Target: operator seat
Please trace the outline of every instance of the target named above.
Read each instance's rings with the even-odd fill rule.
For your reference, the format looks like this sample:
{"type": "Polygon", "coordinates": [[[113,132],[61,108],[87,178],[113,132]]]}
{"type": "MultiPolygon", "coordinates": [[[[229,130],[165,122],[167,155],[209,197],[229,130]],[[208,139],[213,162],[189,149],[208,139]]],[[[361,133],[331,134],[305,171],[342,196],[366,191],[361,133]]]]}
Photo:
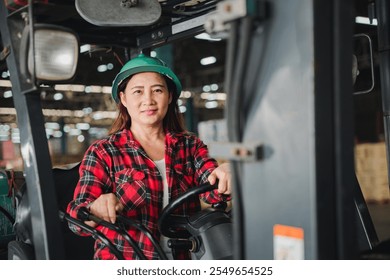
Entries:
{"type": "MultiPolygon", "coordinates": [[[[14,227],[17,239],[8,243],[8,259],[15,259],[28,260],[35,259],[34,244],[33,246],[30,206],[28,200],[28,195],[25,183],[19,192],[16,196],[17,204],[16,214],[14,227]]],[[[73,193],[79,179],[79,171],[80,162],[61,167],[56,167],[52,169],[56,191],[58,207],[60,211],[65,212],[68,204],[73,198],[73,193]]],[[[63,235],[65,255],[65,259],[72,260],[91,260],[93,256],[94,239],[91,237],[85,237],[76,235],[70,230],[65,220],[61,225],[63,235]]]]}

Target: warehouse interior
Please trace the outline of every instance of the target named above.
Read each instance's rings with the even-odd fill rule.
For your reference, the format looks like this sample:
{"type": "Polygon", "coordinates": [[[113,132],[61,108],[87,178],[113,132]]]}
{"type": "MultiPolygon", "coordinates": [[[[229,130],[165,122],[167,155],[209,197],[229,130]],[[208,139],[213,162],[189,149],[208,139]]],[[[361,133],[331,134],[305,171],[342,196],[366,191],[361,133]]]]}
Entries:
{"type": "MultiPolygon", "coordinates": [[[[124,62],[132,56],[133,46],[140,43],[133,40],[145,30],[141,29],[119,27],[113,34],[110,28],[100,28],[98,39],[92,35],[98,28],[87,22],[78,14],[73,1],[50,0],[37,2],[35,10],[37,21],[54,23],[77,30],[80,41],[80,50],[76,75],[69,82],[50,85],[41,85],[40,97],[48,146],[52,167],[70,165],[79,162],[88,146],[94,141],[105,137],[117,113],[115,104],[111,97],[111,83],[124,62]]],[[[390,239],[390,199],[388,177],[388,164],[386,156],[385,128],[382,104],[377,24],[371,19],[375,1],[371,0],[352,0],[354,9],[353,42],[354,54],[357,58],[358,72],[353,88],[354,156],[356,175],[380,241],[390,239]]],[[[228,137],[225,116],[225,103],[229,95],[225,79],[227,42],[225,37],[211,36],[201,29],[168,42],[149,46],[147,41],[145,49],[153,56],[160,57],[167,61],[181,79],[183,90],[178,101],[185,120],[187,129],[199,135],[207,143],[227,141],[228,137]]],[[[0,169],[23,172],[24,164],[20,146],[19,124],[14,104],[10,73],[5,60],[1,60],[0,68],[0,169]]],[[[212,10],[219,1],[180,1],[184,11],[192,11],[191,7],[212,5],[212,10]]],[[[159,1],[162,5],[166,5],[166,14],[170,1],[159,1]]],[[[176,7],[173,11],[180,15],[180,10],[176,7]]]]}

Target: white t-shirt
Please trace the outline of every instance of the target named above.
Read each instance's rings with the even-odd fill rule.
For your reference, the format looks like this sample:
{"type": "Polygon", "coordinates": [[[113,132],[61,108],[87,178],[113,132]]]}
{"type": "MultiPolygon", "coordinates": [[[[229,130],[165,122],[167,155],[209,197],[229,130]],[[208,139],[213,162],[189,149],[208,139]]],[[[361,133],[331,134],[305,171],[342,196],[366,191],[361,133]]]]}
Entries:
{"type": "MultiPolygon", "coordinates": [[[[154,161],[162,177],[163,183],[163,209],[169,202],[169,196],[168,185],[166,175],[166,168],[165,159],[161,159],[161,160],[154,161]]],[[[168,238],[164,236],[161,236],[160,243],[161,246],[163,250],[166,254],[168,258],[169,259],[173,259],[171,251],[167,244],[168,238]]]]}
{"type": "Polygon", "coordinates": [[[169,202],[169,196],[168,185],[166,175],[166,170],[165,159],[161,159],[161,160],[154,161],[154,162],[159,170],[160,173],[162,177],[163,183],[163,209],[169,202]]]}

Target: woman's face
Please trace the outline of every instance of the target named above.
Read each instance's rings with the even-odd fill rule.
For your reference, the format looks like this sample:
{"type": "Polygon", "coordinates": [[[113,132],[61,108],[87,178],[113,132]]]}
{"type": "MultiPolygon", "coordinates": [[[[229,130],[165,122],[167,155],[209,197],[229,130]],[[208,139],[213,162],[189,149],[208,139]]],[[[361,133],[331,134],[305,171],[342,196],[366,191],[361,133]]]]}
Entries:
{"type": "Polygon", "coordinates": [[[162,126],[163,120],[168,110],[168,106],[172,100],[172,97],[168,90],[166,82],[162,75],[152,72],[146,72],[144,73],[140,73],[133,75],[131,79],[128,82],[124,92],[120,92],[121,103],[126,107],[131,119],[132,126],[162,126]]]}

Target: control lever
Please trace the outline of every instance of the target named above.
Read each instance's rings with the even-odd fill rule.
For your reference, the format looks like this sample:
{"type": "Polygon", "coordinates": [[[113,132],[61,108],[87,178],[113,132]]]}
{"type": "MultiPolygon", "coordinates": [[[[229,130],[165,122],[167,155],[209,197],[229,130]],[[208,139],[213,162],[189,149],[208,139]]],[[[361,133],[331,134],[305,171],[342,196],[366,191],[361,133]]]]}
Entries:
{"type": "Polygon", "coordinates": [[[148,237],[155,249],[159,256],[161,260],[168,260],[168,258],[165,253],[162,249],[160,245],[153,236],[151,232],[142,224],[141,223],[128,218],[121,215],[117,215],[117,220],[122,223],[134,227],[142,232],[148,237]]]}
{"type": "Polygon", "coordinates": [[[79,213],[80,213],[82,219],[85,221],[89,220],[99,224],[108,228],[115,231],[123,236],[125,239],[131,246],[138,257],[142,260],[146,260],[147,259],[138,245],[125,230],[116,225],[106,221],[91,214],[90,214],[88,210],[84,208],[82,208],[79,213]]]}
{"type": "Polygon", "coordinates": [[[74,218],[70,217],[69,214],[59,211],[59,216],[61,221],[67,220],[66,221],[79,227],[85,231],[91,234],[94,239],[100,239],[111,251],[117,258],[119,260],[123,260],[125,259],[118,249],[115,246],[106,236],[99,231],[94,228],[87,225],[83,222],[74,218]]]}

